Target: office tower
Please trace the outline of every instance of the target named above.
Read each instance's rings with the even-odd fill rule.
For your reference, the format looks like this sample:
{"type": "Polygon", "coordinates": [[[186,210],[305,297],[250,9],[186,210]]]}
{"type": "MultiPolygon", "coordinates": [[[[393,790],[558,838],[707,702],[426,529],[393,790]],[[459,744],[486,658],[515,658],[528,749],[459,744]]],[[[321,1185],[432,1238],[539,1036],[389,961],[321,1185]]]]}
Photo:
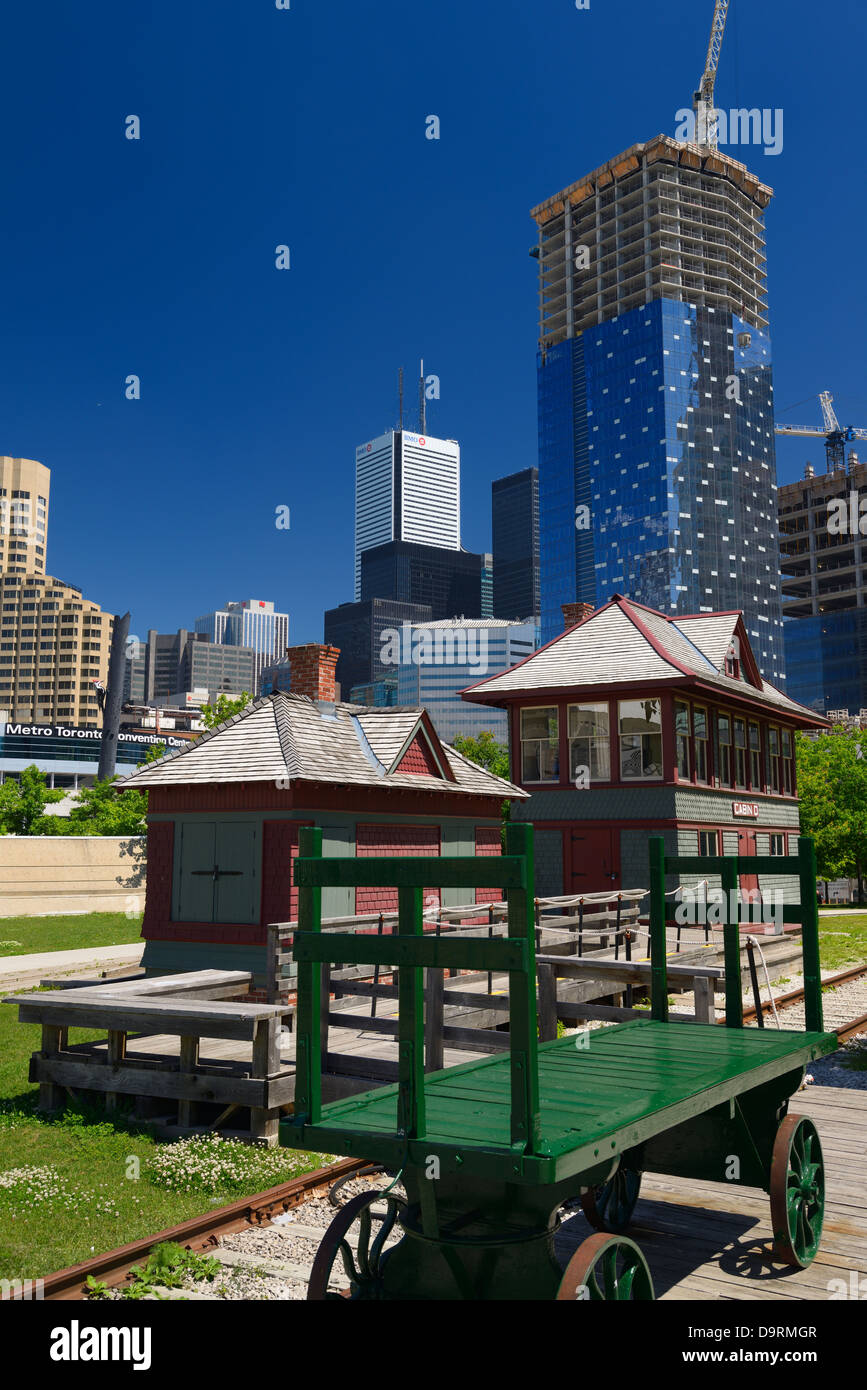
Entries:
{"type": "Polygon", "coordinates": [[[364,551],[361,563],[361,601],[379,598],[405,603],[430,605],[432,618],[442,619],[460,616],[477,618],[482,616],[482,602],[484,559],[482,555],[460,549],[453,550],[403,541],[393,541],[364,551]]]}
{"type": "Polygon", "coordinates": [[[81,591],[50,576],[4,574],[0,580],[0,708],[8,710],[10,721],[91,727],[96,727],[100,721],[94,680],[107,682],[108,667],[113,617],[82,597],[81,591]]]}
{"type": "Polygon", "coordinates": [[[780,487],[778,495],[787,692],[791,698],[820,713],[849,711],[852,716],[867,708],[867,468],[852,451],[846,464],[817,478],[808,464],[803,479],[780,487]]]}
{"type": "Polygon", "coordinates": [[[456,441],[438,439],[398,429],[360,446],[356,451],[355,547],[355,601],[362,599],[361,557],[366,550],[393,541],[404,541],[451,550],[460,549],[460,448],[456,441]]]}
{"type": "Polygon", "coordinates": [[[481,594],[480,617],[485,618],[493,617],[493,592],[494,576],[493,553],[482,553],[481,558],[481,594]]]}
{"type": "Polygon", "coordinates": [[[457,735],[477,737],[484,731],[490,731],[499,743],[508,746],[508,714],[504,711],[488,709],[462,700],[460,694],[462,690],[520,662],[533,653],[536,643],[536,626],[532,623],[524,624],[492,619],[415,622],[401,636],[401,660],[398,670],[398,706],[425,707],[441,739],[450,744],[457,735]]]}
{"type": "MultiPolygon", "coordinates": [[[[206,633],[193,633],[183,629],[171,634],[162,634],[149,629],[144,655],[144,701],[151,704],[166,701],[185,692],[206,690],[211,702],[221,693],[235,699],[245,692],[255,696],[257,690],[255,676],[257,654],[253,649],[228,643],[214,644],[206,633]]],[[[130,678],[130,686],[139,679],[134,670],[130,678]]]]}
{"type": "Polygon", "coordinates": [[[252,648],[256,655],[254,681],[257,690],[264,668],[270,663],[283,657],[289,642],[289,615],[275,610],[274,602],[250,599],[245,601],[228,602],[222,610],[217,610],[196,619],[194,632],[207,635],[212,643],[252,648]]]}
{"type": "Polygon", "coordinates": [[[324,613],[324,642],[341,650],[335,671],[342,699],[347,700],[353,687],[372,684],[396,673],[396,663],[387,649],[389,644],[388,634],[401,629],[404,623],[431,619],[431,609],[428,605],[400,602],[387,598],[375,597],[358,602],[348,602],[324,613]]]}
{"type": "Polygon", "coordinates": [[[781,600],[779,574],[771,351],[766,307],[764,213],[773,191],[721,151],[660,137],[630,149],[536,207],[540,310],[538,370],[542,637],[547,642],[560,631],[561,603],[578,600],[599,604],[617,592],[670,615],[741,609],[762,675],[778,686],[784,681],[781,600]]]}
{"type": "Polygon", "coordinates": [[[537,468],[532,467],[494,481],[492,486],[493,602],[493,615],[499,618],[538,617],[540,609],[539,570],[539,476],[537,468]]]}
{"type": "Polygon", "coordinates": [[[50,488],[50,470],[38,461],[0,455],[0,572],[8,574],[45,574],[46,543],[50,488]]]}

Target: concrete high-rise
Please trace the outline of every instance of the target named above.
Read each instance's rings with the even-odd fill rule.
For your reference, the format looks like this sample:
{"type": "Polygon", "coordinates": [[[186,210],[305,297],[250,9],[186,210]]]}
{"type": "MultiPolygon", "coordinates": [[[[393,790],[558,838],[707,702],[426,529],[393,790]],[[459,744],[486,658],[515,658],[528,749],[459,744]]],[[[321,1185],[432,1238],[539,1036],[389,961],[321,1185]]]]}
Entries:
{"type": "Polygon", "coordinates": [[[540,611],[539,566],[539,495],[538,468],[532,467],[494,481],[492,485],[493,603],[493,615],[498,618],[538,618],[540,611]]]}
{"type": "Polygon", "coordinates": [[[195,633],[207,635],[212,643],[251,648],[256,652],[254,679],[254,688],[258,690],[261,675],[265,667],[283,658],[289,642],[289,614],[276,611],[274,602],[250,599],[226,603],[224,608],[199,617],[195,622],[195,633]]]}
{"type": "Polygon", "coordinates": [[[39,461],[0,455],[0,572],[7,574],[45,574],[48,516],[50,492],[50,470],[39,461]]]}
{"type": "Polygon", "coordinates": [[[669,615],[741,609],[762,674],[776,686],[784,682],[771,356],[766,303],[764,213],[773,191],[720,150],[661,137],[634,147],[532,209],[537,226],[540,312],[538,371],[541,606],[543,642],[558,635],[563,602],[582,601],[599,605],[617,591],[669,615]]]}
{"type": "Polygon", "coordinates": [[[362,598],[361,555],[366,550],[393,541],[403,541],[452,550],[460,549],[460,449],[457,442],[415,434],[405,430],[393,430],[358,447],[356,452],[355,545],[355,600],[362,598]]]}
{"type": "Polygon", "coordinates": [[[809,464],[803,479],[779,487],[779,514],[786,665],[790,697],[821,714],[848,711],[854,716],[867,709],[867,467],[852,451],[847,464],[817,477],[809,464]]]}

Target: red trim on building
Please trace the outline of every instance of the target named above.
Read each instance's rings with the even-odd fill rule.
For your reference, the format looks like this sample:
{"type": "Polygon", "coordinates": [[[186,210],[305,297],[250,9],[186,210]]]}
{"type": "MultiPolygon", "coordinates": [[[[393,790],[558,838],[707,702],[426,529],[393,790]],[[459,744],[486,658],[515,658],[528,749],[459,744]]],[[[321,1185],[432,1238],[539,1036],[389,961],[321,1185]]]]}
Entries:
{"type": "MultiPolygon", "coordinates": [[[[502,840],[500,827],[487,827],[477,826],[475,830],[475,853],[477,857],[492,856],[500,856],[502,852],[502,840]]],[[[503,901],[503,891],[498,888],[488,889],[476,888],[475,901],[480,902],[503,901]]]]}

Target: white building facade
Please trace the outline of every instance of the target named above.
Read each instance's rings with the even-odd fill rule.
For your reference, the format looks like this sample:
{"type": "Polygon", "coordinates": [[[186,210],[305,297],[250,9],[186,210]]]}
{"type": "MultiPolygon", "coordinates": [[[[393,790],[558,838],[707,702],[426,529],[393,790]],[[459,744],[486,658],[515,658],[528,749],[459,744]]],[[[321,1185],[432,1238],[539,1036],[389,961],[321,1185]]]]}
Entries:
{"type": "Polygon", "coordinates": [[[366,550],[393,540],[407,541],[454,550],[460,549],[460,447],[456,441],[439,439],[404,431],[391,431],[358,447],[356,454],[355,550],[355,601],[361,599],[361,555],[366,550]]]}
{"type": "Polygon", "coordinates": [[[265,666],[282,659],[289,644],[289,614],[276,611],[274,602],[250,599],[236,602],[230,601],[225,607],[196,619],[195,632],[208,634],[212,643],[253,648],[256,654],[256,663],[254,688],[258,691],[261,674],[265,666]]]}

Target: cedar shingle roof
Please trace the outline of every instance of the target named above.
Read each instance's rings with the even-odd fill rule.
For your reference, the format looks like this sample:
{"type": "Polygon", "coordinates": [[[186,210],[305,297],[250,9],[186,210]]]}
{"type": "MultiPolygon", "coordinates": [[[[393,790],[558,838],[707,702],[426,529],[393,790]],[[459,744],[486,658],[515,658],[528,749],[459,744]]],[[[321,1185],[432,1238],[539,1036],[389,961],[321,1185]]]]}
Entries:
{"type": "MultiPolygon", "coordinates": [[[[753,699],[781,713],[787,711],[818,726],[826,722],[763,680],[758,687],[725,674],[725,659],[740,616],[737,612],[672,618],[617,595],[610,602],[517,665],[463,690],[463,697],[471,701],[495,705],[514,694],[544,694],[545,690],[592,688],[661,681],[674,683],[697,678],[731,696],[753,699]]],[[[740,648],[748,644],[741,628],[740,648]]]]}
{"type": "Polygon", "coordinates": [[[255,701],[216,729],[205,732],[199,739],[118,781],[118,790],[228,782],[305,781],[437,791],[449,795],[481,795],[497,799],[526,797],[528,793],[479,767],[439,740],[420,709],[393,708],[376,709],[348,704],[321,707],[306,696],[277,691],[255,701]],[[441,762],[452,770],[454,781],[434,775],[389,772],[390,766],[417,729],[433,747],[441,762]]]}

